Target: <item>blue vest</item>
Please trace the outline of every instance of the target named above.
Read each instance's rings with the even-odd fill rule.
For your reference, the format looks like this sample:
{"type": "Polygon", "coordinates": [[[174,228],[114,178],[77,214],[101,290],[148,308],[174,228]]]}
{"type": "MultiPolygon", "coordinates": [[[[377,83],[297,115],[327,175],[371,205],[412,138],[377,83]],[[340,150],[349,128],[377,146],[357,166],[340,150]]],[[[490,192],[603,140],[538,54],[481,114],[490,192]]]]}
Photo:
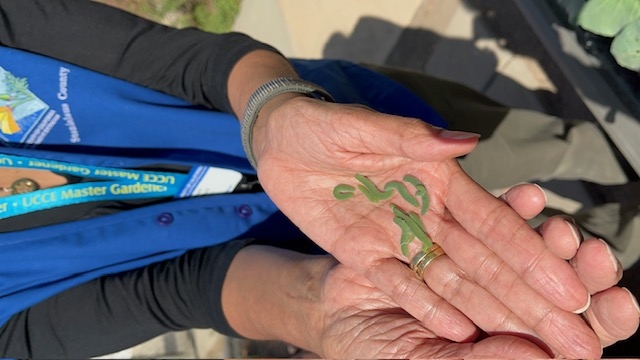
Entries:
{"type": "MultiPolygon", "coordinates": [[[[180,99],[59,61],[0,46],[0,155],[15,155],[87,165],[126,168],[155,164],[203,165],[254,173],[245,156],[239,137],[239,123],[234,116],[192,105],[180,99]]],[[[64,290],[104,275],[125,271],[179,256],[188,250],[246,237],[279,240],[297,238],[302,235],[279,211],[265,193],[228,194],[186,198],[80,221],[0,234],[0,326],[14,314],[64,290]]],[[[338,102],[363,104],[383,112],[419,118],[439,126],[446,125],[441,117],[409,91],[392,81],[369,70],[347,62],[294,60],[294,65],[302,77],[319,84],[332,93],[338,102]]]]}

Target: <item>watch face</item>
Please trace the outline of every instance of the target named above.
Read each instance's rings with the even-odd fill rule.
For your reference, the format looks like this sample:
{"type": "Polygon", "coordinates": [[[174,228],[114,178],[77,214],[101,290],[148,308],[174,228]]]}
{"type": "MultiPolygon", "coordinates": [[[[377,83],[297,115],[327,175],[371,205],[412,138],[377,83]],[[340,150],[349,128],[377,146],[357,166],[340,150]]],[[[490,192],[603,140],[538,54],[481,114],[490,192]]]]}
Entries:
{"type": "Polygon", "coordinates": [[[11,193],[15,195],[16,194],[22,194],[31,192],[35,191],[39,189],[39,185],[34,181],[30,179],[26,178],[22,178],[12,183],[11,188],[11,193]]]}

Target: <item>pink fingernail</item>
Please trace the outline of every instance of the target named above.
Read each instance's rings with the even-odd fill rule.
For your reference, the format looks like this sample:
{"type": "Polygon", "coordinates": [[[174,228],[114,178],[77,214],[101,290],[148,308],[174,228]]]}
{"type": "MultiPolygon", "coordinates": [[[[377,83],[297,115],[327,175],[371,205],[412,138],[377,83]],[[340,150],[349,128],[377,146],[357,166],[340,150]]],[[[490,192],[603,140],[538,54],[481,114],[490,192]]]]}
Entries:
{"type": "Polygon", "coordinates": [[[614,267],[614,269],[617,273],[619,271],[620,263],[616,256],[613,253],[610,246],[607,243],[607,242],[602,239],[597,239],[599,240],[604,244],[606,248],[611,261],[614,267]]]}
{"type": "Polygon", "coordinates": [[[573,311],[573,313],[577,314],[581,314],[583,313],[590,307],[591,303],[591,296],[592,295],[588,294],[588,300],[586,304],[586,305],[581,308],[577,310],[573,311]]]}
{"type": "Polygon", "coordinates": [[[570,228],[573,234],[576,244],[576,249],[579,248],[582,238],[580,233],[578,231],[573,223],[567,220],[564,220],[564,221],[570,228]]]}
{"type": "Polygon", "coordinates": [[[640,317],[640,306],[637,301],[636,297],[631,293],[631,291],[624,287],[621,288],[626,291],[627,291],[631,299],[633,304],[638,312],[638,313],[640,317]]]}
{"type": "Polygon", "coordinates": [[[464,140],[474,138],[478,138],[482,135],[476,133],[457,131],[446,130],[442,130],[439,134],[439,137],[447,139],[460,140],[464,140]]]}
{"type": "Polygon", "coordinates": [[[545,203],[546,205],[548,201],[548,199],[547,195],[544,189],[539,185],[535,183],[530,183],[533,185],[539,188],[539,189],[542,193],[544,197],[545,203]]]}

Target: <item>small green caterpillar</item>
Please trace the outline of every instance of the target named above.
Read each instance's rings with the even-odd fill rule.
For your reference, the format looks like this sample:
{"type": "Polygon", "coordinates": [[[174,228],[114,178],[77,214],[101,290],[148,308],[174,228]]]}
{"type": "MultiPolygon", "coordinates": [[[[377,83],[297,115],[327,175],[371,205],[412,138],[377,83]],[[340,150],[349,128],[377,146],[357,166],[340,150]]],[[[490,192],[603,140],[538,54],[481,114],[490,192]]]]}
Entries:
{"type": "Polygon", "coordinates": [[[341,184],[339,185],[338,185],[334,188],[333,193],[334,197],[339,200],[345,200],[350,198],[354,196],[354,192],[355,188],[353,186],[345,184],[341,184]]]}
{"type": "MultiPolygon", "coordinates": [[[[407,202],[420,210],[421,216],[426,213],[430,205],[430,199],[425,186],[419,179],[411,175],[404,175],[403,180],[416,188],[415,196],[410,194],[405,184],[399,181],[391,181],[386,184],[382,191],[370,180],[366,177],[360,174],[356,174],[354,178],[362,184],[356,186],[370,201],[375,203],[386,200],[392,197],[395,190],[407,202]]],[[[425,227],[419,215],[413,212],[408,213],[404,211],[396,205],[390,204],[394,216],[393,220],[400,228],[402,232],[400,242],[401,250],[404,255],[408,257],[408,245],[413,239],[417,238],[423,243],[423,251],[432,245],[432,241],[426,232],[425,227]]],[[[347,184],[339,184],[334,188],[333,193],[334,197],[339,200],[345,200],[354,196],[355,187],[347,184]]]]}
{"type": "Polygon", "coordinates": [[[421,197],[422,203],[421,214],[424,215],[427,211],[430,205],[430,199],[425,186],[420,180],[415,177],[411,175],[404,175],[403,180],[413,185],[416,189],[415,196],[421,197]]]}
{"type": "Polygon", "coordinates": [[[416,207],[419,207],[420,205],[419,201],[409,193],[407,189],[404,184],[398,181],[391,181],[386,184],[384,188],[385,188],[385,190],[389,189],[391,192],[391,189],[395,189],[404,199],[412,205],[416,207]]]}

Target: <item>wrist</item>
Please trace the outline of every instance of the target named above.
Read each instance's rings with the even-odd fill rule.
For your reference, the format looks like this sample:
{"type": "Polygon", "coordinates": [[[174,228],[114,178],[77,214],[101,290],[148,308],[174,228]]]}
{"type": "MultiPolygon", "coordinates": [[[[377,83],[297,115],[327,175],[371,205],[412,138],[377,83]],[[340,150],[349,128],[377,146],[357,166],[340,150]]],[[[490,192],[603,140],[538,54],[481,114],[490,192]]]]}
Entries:
{"type": "Polygon", "coordinates": [[[237,333],[248,338],[260,340],[279,340],[316,352],[321,351],[321,338],[325,318],[323,300],[323,288],[326,275],[337,264],[336,260],[329,256],[313,256],[268,246],[253,245],[246,248],[239,252],[229,268],[223,287],[222,300],[224,313],[230,325],[237,333]]]}
{"type": "MultiPolygon", "coordinates": [[[[306,97],[302,94],[296,93],[285,93],[274,98],[265,104],[262,108],[256,119],[253,127],[251,131],[251,143],[250,144],[255,164],[257,164],[261,158],[270,134],[278,134],[281,136],[283,130],[272,127],[268,128],[268,124],[277,125],[281,125],[287,127],[284,117],[288,116],[289,112],[283,112],[284,109],[290,109],[300,100],[304,101],[306,97]],[[273,123],[269,119],[279,118],[281,120],[273,123]]],[[[256,165],[254,167],[257,171],[256,165]]],[[[247,151],[245,146],[245,152],[247,151]]]]}
{"type": "Polygon", "coordinates": [[[292,77],[281,77],[270,80],[259,87],[253,92],[248,101],[241,121],[242,131],[242,140],[243,146],[249,160],[253,167],[257,169],[257,163],[253,148],[253,130],[260,113],[269,103],[272,107],[276,104],[291,97],[282,97],[286,94],[302,94],[308,97],[313,97],[328,101],[333,101],[332,97],[324,89],[317,85],[301,79],[292,77]],[[279,98],[279,102],[274,100],[279,98]]]}

